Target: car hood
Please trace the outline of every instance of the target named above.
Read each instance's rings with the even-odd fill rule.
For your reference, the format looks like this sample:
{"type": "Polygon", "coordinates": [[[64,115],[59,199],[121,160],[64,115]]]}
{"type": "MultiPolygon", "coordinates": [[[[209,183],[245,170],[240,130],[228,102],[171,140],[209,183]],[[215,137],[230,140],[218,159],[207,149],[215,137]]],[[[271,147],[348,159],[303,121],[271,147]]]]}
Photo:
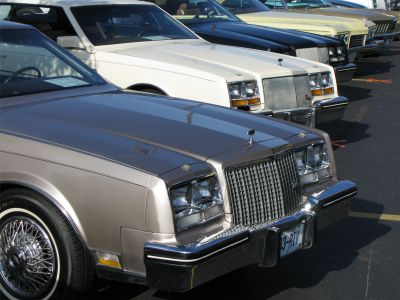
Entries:
{"type": "Polygon", "coordinates": [[[261,12],[238,14],[237,16],[246,22],[254,24],[261,22],[267,26],[270,25],[280,24],[285,25],[285,28],[303,30],[308,28],[314,32],[318,31],[323,32],[331,31],[330,28],[337,32],[342,32],[352,30],[365,30],[367,33],[367,29],[364,22],[356,19],[328,16],[313,14],[312,15],[308,14],[292,12],[265,11],[261,12]]]}
{"type": "MultiPolygon", "coordinates": [[[[249,145],[249,137],[246,132],[250,129],[255,129],[254,142],[273,140],[284,144],[286,139],[302,133],[307,133],[309,129],[267,117],[258,117],[246,112],[240,112],[212,105],[185,100],[176,99],[147,94],[127,92],[108,92],[33,103],[1,110],[1,130],[5,133],[12,134],[79,151],[145,171],[152,174],[159,175],[185,164],[204,162],[207,158],[249,145]]],[[[29,156],[29,150],[25,153],[29,156]]]]}
{"type": "MultiPolygon", "coordinates": [[[[181,72],[185,72],[188,74],[210,79],[210,74],[220,76],[228,80],[239,80],[244,78],[249,74],[265,77],[284,76],[290,76],[294,74],[303,74],[314,70],[316,65],[312,64],[308,61],[303,61],[293,57],[285,56],[283,65],[279,66],[278,59],[282,57],[280,54],[270,53],[244,48],[213,44],[200,39],[195,41],[187,40],[165,41],[147,43],[149,42],[127,44],[101,47],[108,47],[106,51],[130,57],[146,59],[160,62],[159,66],[163,69],[168,67],[166,66],[162,67],[161,64],[169,64],[169,68],[175,72],[179,66],[181,72]]],[[[129,65],[129,58],[125,58],[124,62],[129,65]]]]}
{"type": "MultiPolygon", "coordinates": [[[[371,10],[367,9],[347,8],[334,8],[328,7],[330,8],[325,8],[305,9],[300,11],[303,13],[310,14],[308,13],[317,14],[349,18],[355,18],[361,20],[366,19],[372,21],[382,21],[393,20],[393,18],[381,13],[371,10]]],[[[299,12],[299,10],[293,10],[293,12],[299,12]]]]}
{"type": "MultiPolygon", "coordinates": [[[[241,45],[249,47],[253,46],[258,49],[270,49],[273,51],[277,46],[289,48],[293,47],[294,49],[317,47],[326,46],[328,40],[324,37],[305,33],[301,35],[297,32],[289,30],[284,30],[248,24],[243,22],[218,22],[212,22],[193,24],[188,24],[188,27],[203,37],[212,42],[221,43],[232,41],[236,41],[237,45],[241,45]]],[[[336,42],[329,40],[330,44],[336,42]]]]}

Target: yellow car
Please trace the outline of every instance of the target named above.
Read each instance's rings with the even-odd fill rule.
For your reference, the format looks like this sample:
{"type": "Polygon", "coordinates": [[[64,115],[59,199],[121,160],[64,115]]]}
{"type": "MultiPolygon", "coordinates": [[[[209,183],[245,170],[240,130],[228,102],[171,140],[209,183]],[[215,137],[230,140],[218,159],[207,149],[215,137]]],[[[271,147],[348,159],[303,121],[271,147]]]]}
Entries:
{"type": "Polygon", "coordinates": [[[326,36],[339,38],[345,42],[348,48],[349,54],[349,60],[353,61],[358,51],[369,49],[378,47],[374,42],[367,43],[369,34],[371,36],[375,27],[373,22],[366,20],[360,20],[347,18],[316,15],[309,15],[298,13],[292,13],[277,11],[273,11],[263,4],[258,0],[216,0],[234,13],[244,21],[251,24],[302,31],[326,36]]]}

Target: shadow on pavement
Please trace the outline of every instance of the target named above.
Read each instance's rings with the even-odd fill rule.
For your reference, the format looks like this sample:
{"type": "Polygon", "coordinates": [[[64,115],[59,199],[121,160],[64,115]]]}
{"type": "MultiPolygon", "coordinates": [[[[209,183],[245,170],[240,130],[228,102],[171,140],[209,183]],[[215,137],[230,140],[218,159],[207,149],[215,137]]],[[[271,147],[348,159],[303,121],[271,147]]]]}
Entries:
{"type": "Polygon", "coordinates": [[[370,125],[362,123],[343,120],[339,120],[337,121],[320,124],[317,125],[317,128],[322,130],[326,132],[330,135],[332,141],[332,145],[335,150],[344,147],[349,144],[354,143],[358,141],[366,139],[371,137],[371,135],[366,133],[366,132],[370,125]],[[340,142],[342,143],[335,143],[340,142]]]}
{"type": "Polygon", "coordinates": [[[349,99],[350,103],[356,101],[365,100],[369,98],[373,97],[372,93],[371,95],[372,89],[364,88],[360,87],[350,86],[343,84],[338,87],[339,93],[339,95],[347,97],[349,99]]]}
{"type": "MultiPolygon", "coordinates": [[[[181,294],[158,291],[140,286],[103,281],[103,287],[96,290],[90,298],[97,299],[199,299],[213,299],[218,297],[238,299],[265,299],[291,288],[309,288],[315,286],[324,279],[326,275],[332,272],[348,268],[359,255],[359,250],[367,246],[390,231],[391,227],[380,223],[376,220],[352,218],[349,217],[320,231],[318,235],[318,242],[314,247],[308,250],[298,252],[281,260],[280,265],[270,269],[259,268],[254,266],[235,271],[186,293],[181,294]]],[[[354,203],[356,207],[368,207],[378,213],[383,211],[383,205],[355,198],[354,203]]]]}

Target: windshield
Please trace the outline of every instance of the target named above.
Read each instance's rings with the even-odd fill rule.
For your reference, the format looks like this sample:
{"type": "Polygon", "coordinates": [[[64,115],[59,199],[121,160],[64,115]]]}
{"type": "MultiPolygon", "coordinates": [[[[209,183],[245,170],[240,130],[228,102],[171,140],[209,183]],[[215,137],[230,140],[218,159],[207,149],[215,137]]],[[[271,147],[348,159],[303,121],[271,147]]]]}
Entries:
{"type": "Polygon", "coordinates": [[[156,4],[175,17],[185,24],[193,24],[210,22],[221,21],[241,21],[236,16],[231,13],[220,4],[213,0],[155,0],[156,4]]]}
{"type": "Polygon", "coordinates": [[[98,5],[92,6],[75,7],[71,9],[74,15],[85,34],[92,44],[97,45],[101,45],[148,41],[170,40],[183,39],[198,39],[195,35],[172,17],[167,14],[156,6],[152,5],[98,5]]]}
{"type": "Polygon", "coordinates": [[[31,29],[2,29],[0,36],[0,98],[14,96],[67,89],[102,84],[106,84],[106,82],[94,72],[74,58],[64,50],[35,30],[31,29]]]}
{"type": "Polygon", "coordinates": [[[311,8],[328,7],[332,5],[328,2],[324,0],[285,0],[288,8],[311,8]]]}
{"type": "Polygon", "coordinates": [[[266,11],[270,11],[270,9],[265,5],[258,0],[217,0],[219,3],[223,5],[223,6],[236,14],[247,13],[259,12],[266,11]]]}

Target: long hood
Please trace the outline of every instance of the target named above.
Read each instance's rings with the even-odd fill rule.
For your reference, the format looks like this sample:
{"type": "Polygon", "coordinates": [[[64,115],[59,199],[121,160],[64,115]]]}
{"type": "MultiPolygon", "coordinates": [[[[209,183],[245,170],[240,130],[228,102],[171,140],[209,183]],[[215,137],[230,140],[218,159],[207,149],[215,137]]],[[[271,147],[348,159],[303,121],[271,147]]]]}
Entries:
{"type": "Polygon", "coordinates": [[[291,12],[286,12],[264,11],[266,12],[261,12],[242,14],[238,14],[239,17],[246,22],[257,24],[257,20],[263,21],[265,25],[283,24],[287,28],[296,29],[301,30],[308,27],[313,31],[321,30],[319,31],[329,31],[329,27],[339,32],[354,30],[363,30],[367,31],[364,22],[356,19],[320,15],[291,12]]]}
{"type": "Polygon", "coordinates": [[[2,132],[40,141],[83,152],[142,170],[152,174],[159,175],[182,165],[203,162],[209,157],[249,145],[248,129],[255,129],[256,133],[254,137],[255,142],[274,140],[285,144],[285,139],[303,132],[307,132],[305,128],[266,117],[258,117],[246,112],[240,112],[207,104],[138,93],[109,92],[42,102],[2,110],[0,123],[2,132]]]}
{"type": "MultiPolygon", "coordinates": [[[[185,69],[191,75],[199,71],[203,72],[203,76],[217,75],[223,77],[228,80],[239,75],[245,78],[248,74],[266,77],[277,76],[286,76],[294,74],[305,74],[312,66],[309,61],[303,61],[293,57],[285,56],[281,67],[278,63],[278,59],[282,57],[281,55],[257,50],[213,44],[202,40],[192,41],[187,40],[183,41],[167,41],[157,42],[157,44],[144,42],[139,48],[135,45],[127,44],[110,48],[108,51],[121,55],[157,61],[168,64],[173,72],[180,66],[182,73],[185,69]]],[[[129,59],[124,59],[125,63],[129,63],[129,59]]]]}
{"type": "Polygon", "coordinates": [[[271,27],[267,27],[252,25],[242,22],[210,22],[206,23],[192,24],[187,25],[198,34],[213,42],[223,42],[236,41],[237,45],[252,46],[258,49],[271,49],[273,52],[275,48],[280,47],[290,48],[292,47],[296,49],[303,48],[317,47],[326,45],[326,41],[324,37],[310,34],[302,34],[300,37],[298,32],[288,30],[276,29],[271,27]]]}
{"type": "MultiPolygon", "coordinates": [[[[349,18],[353,18],[357,19],[362,20],[366,19],[372,21],[384,21],[391,20],[394,18],[389,16],[372,10],[366,9],[341,8],[340,8],[318,8],[314,9],[302,10],[302,13],[308,13],[325,15],[349,18]]],[[[297,12],[299,10],[293,10],[297,12]]]]}

